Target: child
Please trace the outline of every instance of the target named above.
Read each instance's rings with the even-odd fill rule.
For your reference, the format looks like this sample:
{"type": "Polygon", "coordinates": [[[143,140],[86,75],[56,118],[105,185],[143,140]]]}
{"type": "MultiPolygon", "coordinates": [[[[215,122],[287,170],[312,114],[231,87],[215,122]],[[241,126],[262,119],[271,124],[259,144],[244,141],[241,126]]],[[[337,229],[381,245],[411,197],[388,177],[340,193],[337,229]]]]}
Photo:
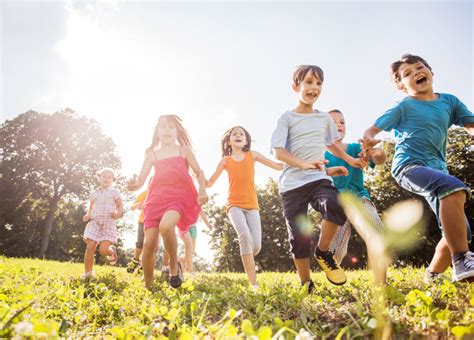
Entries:
{"type": "Polygon", "coordinates": [[[251,137],[248,131],[240,126],[236,126],[225,132],[221,142],[222,158],[213,174],[207,183],[207,187],[211,187],[221,174],[223,170],[227,170],[229,181],[229,187],[227,203],[227,209],[230,220],[237,233],[240,247],[240,253],[243,265],[249,281],[253,287],[257,287],[255,263],[254,258],[259,252],[261,248],[261,224],[258,204],[254,181],[254,165],[256,161],[276,170],[283,170],[283,164],[270,160],[259,153],[251,150],[251,137]]]}
{"type": "Polygon", "coordinates": [[[198,217],[201,209],[200,205],[206,203],[208,199],[205,188],[205,177],[197,162],[191,147],[191,142],[188,133],[183,126],[179,117],[175,115],[162,115],[159,119],[154,131],[152,142],[146,153],[146,157],[139,176],[134,175],[128,182],[128,190],[137,190],[142,187],[152,167],[154,167],[154,176],[148,188],[148,194],[144,206],[144,225],[145,239],[142,258],[142,263],[146,288],[150,289],[152,284],[156,250],[158,246],[158,236],[161,234],[165,248],[170,257],[170,275],[169,282],[172,287],[176,288],[180,287],[183,281],[182,271],[177,259],[177,241],[175,231],[175,226],[184,231],[189,230],[190,225],[194,223],[198,217]],[[197,192],[189,172],[190,166],[199,182],[199,193],[197,192]]]}
{"type": "Polygon", "coordinates": [[[333,142],[340,138],[336,127],[330,115],[312,108],[320,94],[324,78],[322,68],[312,65],[302,65],[297,67],[293,75],[293,89],[298,95],[298,105],[294,110],[285,112],[279,119],[271,140],[271,145],[277,159],[286,163],[284,170],[279,180],[279,190],[281,195],[284,214],[288,228],[290,247],[302,285],[307,284],[308,291],[311,291],[314,285],[310,277],[309,257],[310,253],[310,233],[303,230],[307,219],[308,204],[321,213],[323,218],[319,241],[315,254],[316,259],[331,283],[342,286],[346,281],[346,276],[329,251],[329,246],[337,231],[339,226],[344,224],[346,220],[345,214],[338,202],[338,191],[334,186],[331,178],[324,170],[324,153],[326,148],[336,156],[343,159],[350,165],[359,168],[367,165],[363,159],[355,159],[338,148],[333,142]]]}
{"type": "MultiPolygon", "coordinates": [[[[371,202],[369,193],[364,186],[364,179],[362,169],[352,167],[343,160],[326,151],[325,158],[328,162],[327,166],[344,166],[348,171],[348,175],[344,177],[342,176],[333,178],[335,187],[341,192],[345,191],[349,191],[360,197],[374,225],[379,233],[383,228],[383,224],[377,212],[375,205],[371,202]]],[[[336,125],[340,138],[333,143],[351,156],[356,158],[362,152],[360,143],[353,143],[347,144],[343,142],[346,132],[346,125],[343,113],[339,110],[332,110],[328,112],[336,125]]],[[[347,220],[345,224],[339,228],[329,248],[333,253],[336,261],[339,265],[347,253],[348,244],[351,233],[351,223],[347,220]]],[[[384,150],[380,148],[374,148],[369,151],[367,156],[370,160],[370,166],[383,164],[386,160],[386,155],[384,150]]],[[[385,281],[384,277],[380,280],[385,281]]]]}
{"type": "Polygon", "coordinates": [[[373,139],[381,130],[390,131],[395,129],[395,151],[392,166],[392,175],[402,187],[425,198],[436,215],[444,234],[437,247],[435,255],[427,271],[435,276],[444,271],[450,265],[449,253],[452,261],[454,282],[474,278],[474,254],[468,250],[468,240],[470,240],[470,230],[464,211],[465,199],[470,197],[470,190],[467,185],[454,176],[449,175],[446,164],[447,129],[454,124],[462,126],[472,135],[474,134],[474,116],[459,99],[452,95],[433,92],[433,74],[430,66],[422,57],[406,54],[391,65],[392,79],[399,90],[405,92],[408,96],[387,111],[364,133],[363,146],[365,150],[369,150],[379,142],[373,139]]]}
{"type": "Polygon", "coordinates": [[[117,230],[115,220],[123,215],[123,206],[119,191],[112,186],[115,178],[115,174],[113,170],[109,168],[105,168],[98,173],[100,184],[99,188],[90,194],[90,205],[87,213],[83,218],[83,222],[88,222],[85,229],[83,238],[87,245],[84,256],[85,273],[81,277],[88,278],[94,275],[92,271],[94,260],[94,254],[99,243],[99,252],[102,256],[106,256],[110,265],[115,265],[118,259],[116,249],[114,245],[117,241],[117,230]]]}
{"type": "MultiPolygon", "coordinates": [[[[140,255],[141,257],[144,242],[144,238],[143,221],[144,217],[143,208],[143,204],[146,198],[148,192],[149,191],[145,190],[137,196],[131,207],[132,212],[137,209],[140,210],[140,213],[138,221],[138,226],[136,246],[132,260],[128,263],[127,268],[127,272],[132,273],[140,266],[140,255]]],[[[141,268],[137,269],[140,273],[141,268]]]]}

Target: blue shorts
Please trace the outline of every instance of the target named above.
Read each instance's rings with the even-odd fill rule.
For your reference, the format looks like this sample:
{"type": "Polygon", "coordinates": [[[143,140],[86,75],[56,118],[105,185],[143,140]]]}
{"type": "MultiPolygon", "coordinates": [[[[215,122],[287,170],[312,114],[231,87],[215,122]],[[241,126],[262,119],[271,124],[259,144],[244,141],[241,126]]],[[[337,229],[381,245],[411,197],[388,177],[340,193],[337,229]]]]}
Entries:
{"type": "MultiPolygon", "coordinates": [[[[467,199],[469,199],[471,195],[469,187],[456,177],[449,175],[448,171],[439,170],[419,165],[408,165],[402,169],[400,173],[395,178],[399,185],[411,192],[424,197],[437,217],[439,227],[442,229],[439,214],[440,200],[457,191],[465,191],[467,199]]],[[[466,217],[467,235],[469,243],[471,239],[471,233],[470,226],[466,217]]]]}

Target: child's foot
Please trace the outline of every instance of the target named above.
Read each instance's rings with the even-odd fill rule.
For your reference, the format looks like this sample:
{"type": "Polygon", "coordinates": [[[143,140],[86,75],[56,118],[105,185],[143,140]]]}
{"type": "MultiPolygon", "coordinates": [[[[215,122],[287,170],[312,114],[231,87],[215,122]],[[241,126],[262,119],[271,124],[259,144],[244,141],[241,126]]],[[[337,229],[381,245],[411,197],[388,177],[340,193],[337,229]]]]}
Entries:
{"type": "Polygon", "coordinates": [[[433,272],[428,269],[427,268],[424,279],[425,284],[429,285],[441,283],[445,280],[450,280],[447,276],[442,273],[437,272],[433,272]]]}
{"type": "Polygon", "coordinates": [[[315,254],[316,259],[319,265],[325,273],[328,280],[332,283],[336,285],[342,285],[347,281],[346,276],[344,272],[337,263],[334,258],[332,252],[328,251],[322,251],[317,247],[315,254]]]}
{"type": "Polygon", "coordinates": [[[118,258],[116,248],[115,246],[111,245],[109,248],[112,253],[111,255],[107,256],[108,263],[113,266],[113,265],[117,264],[118,258]]]}
{"type": "Polygon", "coordinates": [[[474,253],[468,251],[464,253],[459,253],[452,256],[453,268],[453,281],[461,281],[466,280],[470,282],[474,282],[474,253]]]}
{"type": "Polygon", "coordinates": [[[184,280],[183,274],[180,263],[178,263],[178,275],[174,276],[170,276],[169,281],[171,287],[175,288],[179,288],[182,284],[184,280]]]}
{"type": "Polygon", "coordinates": [[[301,282],[301,287],[302,287],[306,285],[307,285],[307,288],[308,294],[311,294],[314,288],[314,286],[315,286],[313,281],[311,280],[305,282],[301,282]]]}
{"type": "Polygon", "coordinates": [[[92,271],[88,272],[86,272],[82,274],[81,275],[81,279],[87,279],[95,277],[95,273],[92,271]]]}
{"type": "Polygon", "coordinates": [[[139,267],[140,263],[138,259],[132,258],[132,259],[127,265],[127,269],[126,269],[128,273],[132,273],[139,267]]]}

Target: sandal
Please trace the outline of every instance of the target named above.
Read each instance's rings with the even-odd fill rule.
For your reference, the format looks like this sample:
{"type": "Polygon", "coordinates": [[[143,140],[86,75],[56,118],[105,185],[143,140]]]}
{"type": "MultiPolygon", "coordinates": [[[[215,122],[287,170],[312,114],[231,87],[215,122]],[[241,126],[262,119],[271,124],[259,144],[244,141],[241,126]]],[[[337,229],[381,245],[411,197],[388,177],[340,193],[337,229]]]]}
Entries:
{"type": "Polygon", "coordinates": [[[108,256],[107,255],[107,259],[110,265],[116,265],[118,260],[118,256],[117,254],[116,247],[112,245],[108,248],[112,251],[112,255],[108,256]]]}

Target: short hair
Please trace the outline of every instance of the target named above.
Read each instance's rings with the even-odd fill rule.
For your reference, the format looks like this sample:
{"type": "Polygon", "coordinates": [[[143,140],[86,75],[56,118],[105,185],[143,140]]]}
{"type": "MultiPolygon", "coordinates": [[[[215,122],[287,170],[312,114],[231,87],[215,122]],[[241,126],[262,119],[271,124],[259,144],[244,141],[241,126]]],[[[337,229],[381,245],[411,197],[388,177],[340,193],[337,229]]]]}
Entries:
{"type": "Polygon", "coordinates": [[[309,72],[313,72],[311,73],[322,81],[324,81],[324,73],[322,69],[318,66],[314,65],[300,65],[296,67],[292,77],[293,83],[296,85],[300,85],[301,81],[305,78],[308,73],[309,72]]]}
{"type": "Polygon", "coordinates": [[[423,63],[429,70],[433,73],[431,66],[428,64],[426,60],[419,56],[414,55],[410,54],[403,54],[400,59],[392,63],[390,67],[392,81],[396,83],[398,83],[401,79],[401,77],[399,73],[399,68],[400,68],[402,64],[406,63],[407,64],[415,64],[419,62],[423,63]]]}
{"type": "Polygon", "coordinates": [[[115,171],[111,168],[106,168],[108,167],[101,169],[97,174],[99,178],[104,172],[108,172],[112,173],[114,181],[116,177],[116,175],[115,171]]]}
{"type": "Polygon", "coordinates": [[[333,113],[337,113],[344,114],[338,109],[330,109],[332,110],[328,111],[328,114],[332,113],[335,112],[333,113]]]}

